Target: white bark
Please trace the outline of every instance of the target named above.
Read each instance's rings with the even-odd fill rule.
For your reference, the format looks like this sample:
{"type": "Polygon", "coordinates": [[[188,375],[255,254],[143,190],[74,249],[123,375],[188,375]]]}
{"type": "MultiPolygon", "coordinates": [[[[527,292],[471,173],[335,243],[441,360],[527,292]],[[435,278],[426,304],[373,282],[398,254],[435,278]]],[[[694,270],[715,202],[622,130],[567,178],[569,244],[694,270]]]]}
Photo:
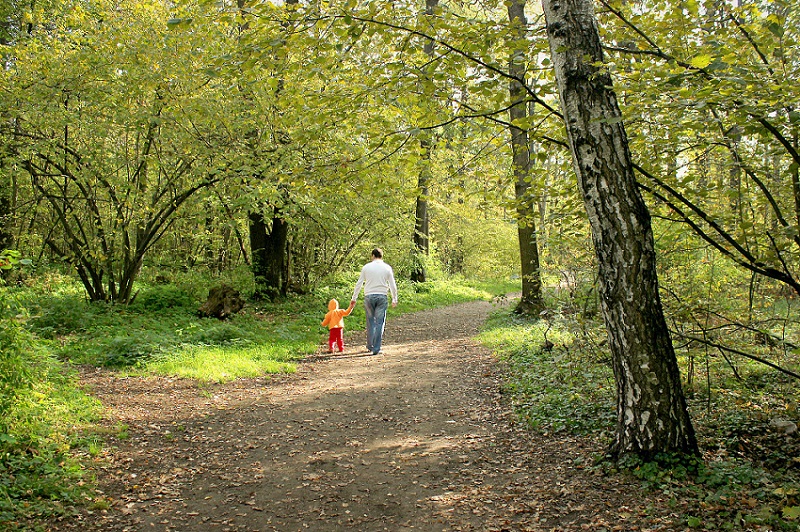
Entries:
{"type": "Polygon", "coordinates": [[[553,63],[574,166],[591,226],[599,268],[601,304],[608,332],[617,388],[617,428],[613,451],[618,455],[632,453],[645,456],[674,451],[697,453],[697,446],[682,390],[677,363],[659,298],[654,246],[649,214],[637,187],[622,118],[608,73],[599,66],[603,57],[591,0],[543,0],[553,63]]]}

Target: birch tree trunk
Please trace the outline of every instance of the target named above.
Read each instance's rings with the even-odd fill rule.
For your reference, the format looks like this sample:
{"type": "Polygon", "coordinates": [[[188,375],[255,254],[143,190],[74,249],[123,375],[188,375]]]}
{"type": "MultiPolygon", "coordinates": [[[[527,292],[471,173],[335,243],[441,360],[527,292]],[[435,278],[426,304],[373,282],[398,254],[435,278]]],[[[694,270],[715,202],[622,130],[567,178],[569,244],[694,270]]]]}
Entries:
{"type": "Polygon", "coordinates": [[[520,80],[525,80],[527,59],[525,51],[527,47],[527,20],[524,12],[526,0],[511,0],[507,5],[512,38],[509,73],[516,78],[510,82],[509,93],[512,105],[509,111],[511,123],[510,129],[513,160],[513,172],[515,179],[515,193],[521,266],[522,288],[521,298],[515,310],[521,314],[538,315],[544,308],[537,237],[533,199],[530,195],[530,173],[531,163],[528,130],[516,124],[528,117],[528,109],[525,89],[520,80]]]}
{"type": "Polygon", "coordinates": [[[608,333],[617,390],[617,427],[611,451],[618,458],[629,453],[650,459],[659,452],[698,453],[696,437],[688,414],[676,358],[660,302],[653,237],[649,213],[638,190],[632,166],[627,138],[609,73],[601,66],[603,57],[597,25],[591,0],[542,0],[553,62],[575,170],[591,226],[599,268],[601,304],[608,333]]]}

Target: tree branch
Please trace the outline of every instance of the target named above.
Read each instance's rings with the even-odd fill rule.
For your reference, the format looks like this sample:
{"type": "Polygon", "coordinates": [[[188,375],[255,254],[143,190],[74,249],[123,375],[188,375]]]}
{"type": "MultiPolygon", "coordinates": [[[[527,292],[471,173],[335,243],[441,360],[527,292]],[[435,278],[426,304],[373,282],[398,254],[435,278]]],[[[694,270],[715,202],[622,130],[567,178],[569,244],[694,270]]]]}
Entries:
{"type": "Polygon", "coordinates": [[[788,369],[783,368],[769,361],[755,355],[736,349],[725,346],[712,341],[690,335],[683,334],[673,330],[671,333],[682,338],[696,342],[728,352],[739,355],[768,366],[780,372],[800,380],[800,374],[794,372],[788,369]]]}

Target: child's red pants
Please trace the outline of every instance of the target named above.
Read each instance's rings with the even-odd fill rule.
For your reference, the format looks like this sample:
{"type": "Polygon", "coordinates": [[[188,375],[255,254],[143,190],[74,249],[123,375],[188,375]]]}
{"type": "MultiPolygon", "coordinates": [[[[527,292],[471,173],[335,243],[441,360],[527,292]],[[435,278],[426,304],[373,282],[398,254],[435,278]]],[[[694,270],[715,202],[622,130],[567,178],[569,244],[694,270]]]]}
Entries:
{"type": "Polygon", "coordinates": [[[329,336],[329,347],[330,351],[334,351],[334,344],[338,345],[338,351],[341,352],[343,351],[343,328],[338,327],[330,329],[329,336]]]}

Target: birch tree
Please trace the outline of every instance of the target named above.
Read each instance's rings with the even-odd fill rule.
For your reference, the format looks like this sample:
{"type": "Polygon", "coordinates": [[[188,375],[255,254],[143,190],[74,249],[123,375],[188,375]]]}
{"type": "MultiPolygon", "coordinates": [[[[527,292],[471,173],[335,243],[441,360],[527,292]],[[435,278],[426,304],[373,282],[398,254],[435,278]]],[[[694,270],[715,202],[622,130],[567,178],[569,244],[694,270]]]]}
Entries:
{"type": "Polygon", "coordinates": [[[661,452],[698,453],[698,447],[683,393],[677,361],[663,312],[659,294],[654,243],[649,212],[638,190],[626,133],[610,75],[602,66],[603,56],[597,24],[591,0],[542,0],[562,111],[575,170],[590,223],[599,269],[599,286],[601,305],[608,334],[617,389],[617,420],[612,452],[617,457],[630,454],[649,458],[661,452]]]}

